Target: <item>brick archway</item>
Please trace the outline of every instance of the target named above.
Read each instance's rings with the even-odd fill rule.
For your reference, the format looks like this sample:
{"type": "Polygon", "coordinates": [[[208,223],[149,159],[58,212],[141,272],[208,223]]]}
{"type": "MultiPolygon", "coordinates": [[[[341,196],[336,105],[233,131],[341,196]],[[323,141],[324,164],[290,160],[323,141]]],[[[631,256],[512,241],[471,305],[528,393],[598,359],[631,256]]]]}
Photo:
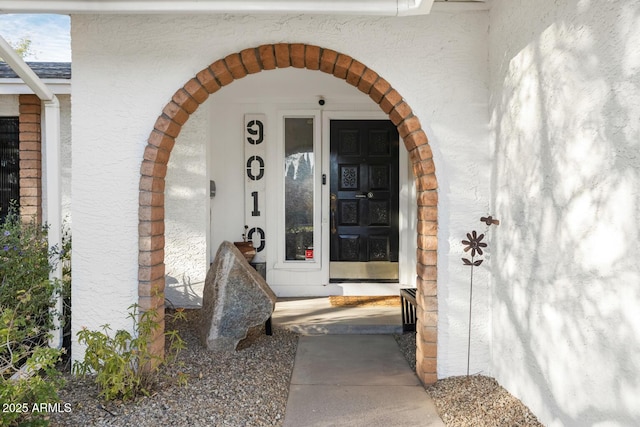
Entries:
{"type": "Polygon", "coordinates": [[[313,45],[279,43],[246,49],[214,62],[177,90],[158,118],[149,138],[141,166],[139,202],[139,303],[142,310],[157,309],[163,327],[151,344],[152,351],[162,355],[164,346],[164,289],[165,285],[164,246],[164,195],[167,166],[171,152],[182,127],[201,104],[222,87],[248,75],[267,70],[290,67],[322,71],[344,80],[369,96],[389,117],[396,126],[409,154],[416,182],[418,219],[417,252],[418,321],[417,330],[416,368],[419,378],[425,383],[436,382],[437,330],[437,182],[431,151],[427,137],[411,108],[391,85],[374,71],[347,55],[313,45]]]}

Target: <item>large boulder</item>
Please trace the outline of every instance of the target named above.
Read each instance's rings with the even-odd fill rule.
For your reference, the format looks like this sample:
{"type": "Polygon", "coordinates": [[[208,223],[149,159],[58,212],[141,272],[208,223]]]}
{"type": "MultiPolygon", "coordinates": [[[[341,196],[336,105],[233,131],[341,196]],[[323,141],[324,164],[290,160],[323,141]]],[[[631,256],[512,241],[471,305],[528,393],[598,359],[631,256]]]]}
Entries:
{"type": "Polygon", "coordinates": [[[207,349],[213,351],[232,351],[249,346],[253,338],[257,336],[262,327],[272,314],[275,307],[276,296],[262,277],[247,261],[240,251],[231,242],[225,241],[220,245],[213,263],[206,276],[203,294],[203,302],[199,330],[200,340],[207,349]]]}

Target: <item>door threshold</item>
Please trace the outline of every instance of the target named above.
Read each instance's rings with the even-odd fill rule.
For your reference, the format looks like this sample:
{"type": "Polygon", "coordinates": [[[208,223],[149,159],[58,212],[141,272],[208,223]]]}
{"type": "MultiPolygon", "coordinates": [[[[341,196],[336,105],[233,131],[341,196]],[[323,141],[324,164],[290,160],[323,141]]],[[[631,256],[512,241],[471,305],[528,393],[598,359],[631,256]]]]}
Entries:
{"type": "Polygon", "coordinates": [[[369,280],[364,281],[342,281],[338,283],[332,283],[329,285],[338,289],[338,292],[333,295],[350,296],[370,296],[393,295],[399,295],[399,290],[404,287],[399,281],[394,281],[376,282],[369,280]]]}
{"type": "Polygon", "coordinates": [[[380,261],[358,262],[343,262],[331,261],[329,264],[329,271],[330,283],[338,283],[335,281],[346,282],[352,282],[350,281],[363,282],[390,283],[397,282],[399,278],[399,267],[398,262],[380,261]]]}

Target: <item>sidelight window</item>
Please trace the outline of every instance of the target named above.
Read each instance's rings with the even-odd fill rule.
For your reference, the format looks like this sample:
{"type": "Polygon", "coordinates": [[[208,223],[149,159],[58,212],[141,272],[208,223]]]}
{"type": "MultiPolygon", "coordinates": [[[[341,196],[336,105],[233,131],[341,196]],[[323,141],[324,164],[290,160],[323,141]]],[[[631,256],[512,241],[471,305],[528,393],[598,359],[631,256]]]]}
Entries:
{"type": "Polygon", "coordinates": [[[283,259],[287,264],[298,263],[306,265],[318,262],[320,257],[319,248],[320,239],[319,228],[319,202],[320,190],[318,181],[319,173],[319,166],[317,162],[320,157],[318,152],[319,136],[319,121],[314,113],[310,115],[283,115],[283,152],[284,210],[283,214],[284,224],[284,253],[283,259]]]}

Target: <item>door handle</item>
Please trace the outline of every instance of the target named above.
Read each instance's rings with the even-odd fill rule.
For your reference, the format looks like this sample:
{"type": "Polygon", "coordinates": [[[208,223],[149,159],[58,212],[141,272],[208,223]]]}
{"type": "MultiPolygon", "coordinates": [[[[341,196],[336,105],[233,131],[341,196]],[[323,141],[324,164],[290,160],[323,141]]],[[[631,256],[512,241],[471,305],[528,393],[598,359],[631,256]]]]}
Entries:
{"type": "Polygon", "coordinates": [[[334,234],[337,232],[336,224],[335,219],[335,213],[337,205],[337,196],[333,193],[331,193],[330,198],[331,223],[331,233],[334,234]]]}
{"type": "Polygon", "coordinates": [[[356,193],[355,198],[360,198],[365,199],[363,198],[368,198],[370,199],[374,197],[374,195],[372,192],[368,192],[368,193],[357,194],[356,193]]]}

